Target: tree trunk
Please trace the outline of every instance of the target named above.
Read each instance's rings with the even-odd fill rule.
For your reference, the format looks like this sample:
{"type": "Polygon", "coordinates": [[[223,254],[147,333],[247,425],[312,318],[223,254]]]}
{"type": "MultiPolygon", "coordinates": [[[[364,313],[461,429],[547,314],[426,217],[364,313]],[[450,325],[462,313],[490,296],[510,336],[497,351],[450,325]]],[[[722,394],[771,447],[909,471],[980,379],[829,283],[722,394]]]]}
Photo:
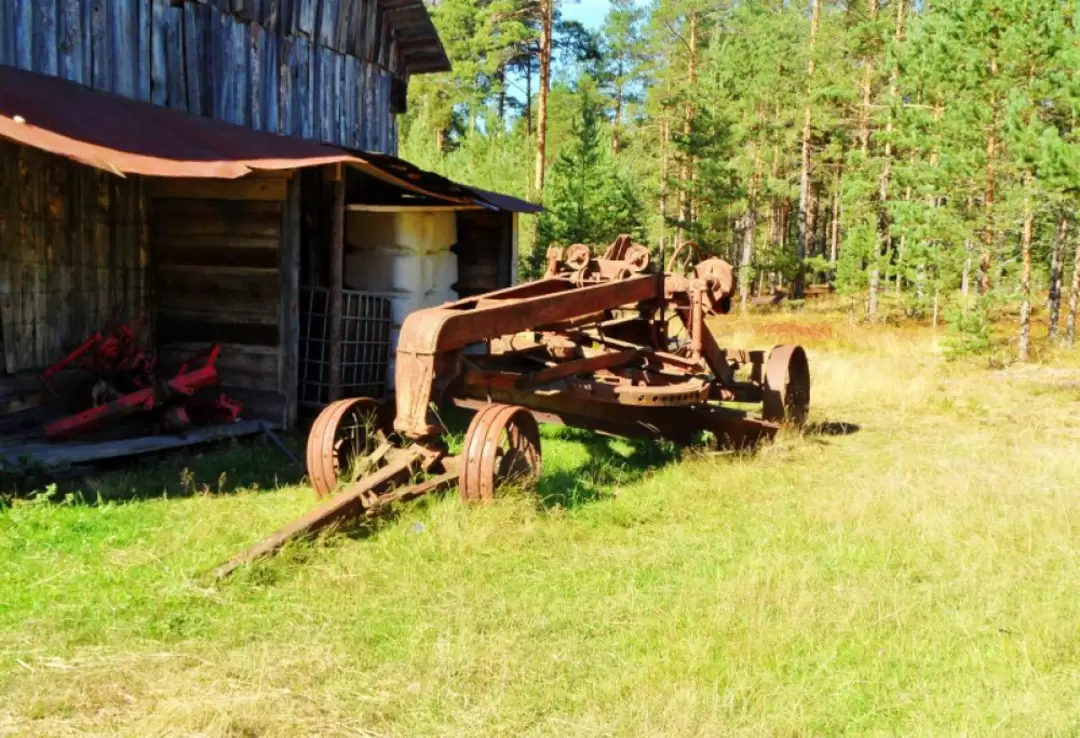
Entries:
{"type": "Polygon", "coordinates": [[[531,138],[533,132],[532,113],[532,79],[531,75],[532,65],[530,55],[526,55],[524,60],[525,64],[525,81],[526,89],[524,114],[526,126],[526,135],[531,138]]]}
{"type": "MultiPolygon", "coordinates": [[[[693,221],[693,194],[694,162],[690,141],[693,133],[693,124],[694,112],[691,100],[688,96],[685,105],[683,134],[688,150],[684,152],[681,175],[682,187],[680,191],[680,216],[679,243],[686,241],[685,230],[693,221]]],[[[697,25],[697,12],[691,12],[689,16],[689,45],[687,65],[687,91],[693,91],[696,81],[697,25]]]]}
{"type": "MultiPolygon", "coordinates": [[[[899,295],[902,291],[904,267],[904,260],[906,253],[906,233],[902,233],[897,251],[896,268],[894,278],[894,292],[899,295]]],[[[911,201],[911,188],[910,186],[906,188],[904,199],[906,203],[911,201]]]]}
{"type": "Polygon", "coordinates": [[[500,67],[496,75],[498,84],[497,109],[500,131],[502,133],[505,129],[506,91],[505,80],[506,82],[505,67],[500,67]]]}
{"type": "Polygon", "coordinates": [[[742,245],[739,274],[740,304],[743,312],[747,310],[750,298],[751,278],[750,272],[753,258],[754,236],[756,228],[757,213],[755,207],[751,202],[747,211],[740,220],[740,225],[742,245]]]}
{"type": "MultiPolygon", "coordinates": [[[[878,222],[879,243],[874,261],[880,260],[882,256],[892,254],[892,237],[888,207],[891,172],[892,143],[891,138],[894,128],[894,118],[892,108],[896,101],[899,72],[898,66],[894,65],[890,73],[890,81],[888,97],[889,111],[886,122],[883,167],[879,185],[878,222]]],[[[897,8],[895,38],[897,42],[903,40],[905,0],[897,0],[897,8]]],[[[874,282],[880,283],[880,266],[875,269],[879,278],[874,282]]]]}
{"type": "Polygon", "coordinates": [[[661,172],[659,194],[660,232],[660,270],[665,269],[666,249],[667,214],[667,203],[668,193],[667,189],[669,170],[670,120],[664,112],[660,120],[661,132],[661,172]]]}
{"type": "Polygon", "coordinates": [[[1049,335],[1050,339],[1057,339],[1059,332],[1061,299],[1064,265],[1064,250],[1068,224],[1068,214],[1062,213],[1052,250],[1048,305],[1049,311],[1049,335]]]}
{"type": "Polygon", "coordinates": [[[833,197],[833,209],[831,227],[830,262],[830,271],[833,278],[835,278],[838,256],[840,233],[840,180],[838,174],[837,191],[833,197]]]}
{"type": "MultiPolygon", "coordinates": [[[[875,58],[871,55],[866,61],[865,80],[863,86],[863,110],[862,123],[859,138],[863,161],[868,162],[869,150],[873,78],[875,58]]],[[[869,262],[868,293],[866,313],[869,320],[876,320],[878,303],[878,292],[880,281],[880,272],[879,255],[876,249],[871,252],[869,262]]],[[[871,21],[876,23],[879,13],[879,5],[878,0],[870,0],[871,21]]]]}
{"type": "Polygon", "coordinates": [[[1025,176],[1023,208],[1024,212],[1021,247],[1023,267],[1021,281],[1022,302],[1020,308],[1019,360],[1026,362],[1029,357],[1030,335],[1032,256],[1031,252],[1033,223],[1033,215],[1030,194],[1030,185],[1031,174],[1025,176]]]}
{"type": "Polygon", "coordinates": [[[820,0],[811,0],[811,32],[809,44],[809,58],[807,72],[807,101],[805,106],[802,136],[802,163],[800,189],[798,231],[796,251],[796,272],[793,291],[795,299],[802,299],[804,291],[803,263],[806,257],[809,225],[809,206],[811,170],[812,113],[810,101],[815,62],[814,56],[820,20],[820,0]]]}
{"type": "Polygon", "coordinates": [[[745,221],[742,237],[742,250],[739,275],[740,301],[741,309],[744,313],[748,308],[751,290],[751,271],[754,253],[754,241],[756,234],[758,215],[758,193],[761,176],[761,165],[760,148],[755,145],[755,169],[751,184],[745,221]]]}
{"type": "MultiPolygon", "coordinates": [[[[771,202],[770,229],[770,241],[778,250],[783,246],[782,231],[782,204],[779,195],[774,195],[771,202]]],[[[779,175],[780,157],[780,148],[778,144],[774,144],[770,173],[772,181],[776,181],[779,175]]],[[[774,120],[774,124],[779,122],[780,110],[779,102],[777,103],[774,120]]]]}
{"type": "MultiPolygon", "coordinates": [[[[862,85],[862,111],[860,117],[860,125],[858,137],[860,148],[864,155],[868,152],[870,136],[873,86],[873,79],[875,63],[873,52],[864,60],[865,70],[862,85]]],[[[876,24],[879,16],[879,0],[869,0],[871,23],[876,24]]]]}
{"type": "Polygon", "coordinates": [[[969,239],[965,241],[965,258],[962,269],[961,282],[962,312],[966,315],[968,310],[970,287],[970,279],[972,263],[972,255],[974,248],[972,241],[969,239]]]}
{"type": "Polygon", "coordinates": [[[617,156],[621,148],[621,123],[623,103],[623,84],[621,80],[624,73],[624,61],[620,58],[618,65],[618,71],[619,81],[616,82],[615,97],[615,104],[612,127],[612,154],[617,156]]]}
{"type": "Polygon", "coordinates": [[[876,317],[878,310],[878,298],[880,282],[880,271],[876,265],[870,271],[868,288],[867,311],[868,318],[873,319],[876,317]]]}
{"type": "MultiPolygon", "coordinates": [[[[994,229],[993,206],[995,194],[995,162],[997,146],[997,102],[994,98],[991,102],[991,123],[987,138],[986,152],[987,156],[987,177],[984,195],[984,203],[985,223],[983,237],[983,250],[980,260],[980,278],[979,289],[981,294],[985,294],[989,291],[991,284],[990,276],[991,258],[994,241],[994,229]]],[[[991,60],[990,70],[992,75],[997,73],[997,62],[996,58],[991,60]]]]}
{"type": "Polygon", "coordinates": [[[1074,258],[1074,266],[1070,296],[1068,313],[1066,321],[1066,340],[1069,346],[1075,345],[1076,333],[1076,324],[1078,305],[1080,302],[1080,239],[1074,235],[1076,246],[1074,258]]]}
{"type": "Polygon", "coordinates": [[[548,111],[548,95],[550,87],[550,75],[552,48],[552,33],[554,4],[556,0],[541,0],[540,8],[541,16],[539,61],[540,73],[540,88],[538,92],[537,120],[536,164],[534,185],[537,194],[542,194],[545,180],[547,123],[548,111]]]}

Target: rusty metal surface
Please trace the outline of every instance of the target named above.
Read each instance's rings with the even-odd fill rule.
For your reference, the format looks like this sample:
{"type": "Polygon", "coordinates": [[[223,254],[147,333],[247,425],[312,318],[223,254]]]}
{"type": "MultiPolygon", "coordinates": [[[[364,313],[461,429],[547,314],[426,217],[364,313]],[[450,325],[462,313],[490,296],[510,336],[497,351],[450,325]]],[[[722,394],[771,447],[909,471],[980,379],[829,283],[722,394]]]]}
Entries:
{"type": "Polygon", "coordinates": [[[64,79],[4,66],[0,72],[0,137],[71,159],[114,174],[168,177],[235,179],[257,171],[283,171],[339,163],[350,165],[376,178],[415,193],[446,202],[472,204],[477,202],[507,212],[536,212],[543,209],[520,199],[463,186],[396,157],[330,146],[298,138],[259,131],[100,91],[64,79]]]}
{"type": "Polygon", "coordinates": [[[763,400],[763,418],[774,421],[801,424],[805,422],[809,410],[810,400],[810,377],[808,361],[804,348],[797,346],[785,345],[774,348],[770,354],[765,367],[765,384],[763,400]]]}
{"type": "MultiPolygon", "coordinates": [[[[541,450],[537,421],[561,423],[624,436],[664,437],[684,444],[711,433],[720,445],[746,449],[774,436],[783,423],[804,423],[809,408],[810,380],[806,352],[799,346],[777,346],[766,359],[763,351],[721,348],[703,316],[725,312],[736,285],[731,265],[688,247],[683,253],[702,257],[682,267],[687,274],[654,274],[642,248],[622,236],[597,260],[585,246],[551,249],[545,279],[410,314],[404,323],[396,359],[396,414],[392,430],[411,441],[405,447],[384,443],[374,454],[379,467],[300,521],[276,534],[239,559],[244,562],[273,549],[291,536],[308,535],[335,520],[369,513],[385,504],[444,488],[456,471],[461,498],[474,503],[492,499],[501,484],[533,481],[541,473],[541,450]],[[460,458],[448,456],[436,409],[451,404],[475,409],[460,458]],[[761,418],[722,402],[761,403],[761,418]],[[483,355],[463,352],[464,347],[481,343],[494,348],[483,355]],[[668,324],[675,318],[685,327],[682,336],[669,333],[668,324]]],[[[336,456],[345,413],[372,401],[360,400],[335,404],[316,423],[309,446],[309,467],[328,490],[346,463],[336,456]]]]}
{"type": "MultiPolygon", "coordinates": [[[[370,493],[378,493],[392,489],[393,485],[407,480],[415,472],[417,463],[423,457],[419,447],[411,447],[389,464],[328,499],[305,515],[285,526],[214,570],[215,577],[225,577],[244,565],[276,552],[289,541],[312,536],[334,525],[346,522],[365,515],[371,506],[368,502],[370,493]]],[[[447,483],[453,483],[451,477],[447,483]]]]}
{"type": "Polygon", "coordinates": [[[541,455],[539,431],[534,416],[523,407],[500,404],[489,404],[482,408],[474,417],[466,434],[459,484],[460,497],[467,502],[491,501],[497,489],[504,484],[527,483],[541,474],[541,455]]]}
{"type": "Polygon", "coordinates": [[[371,452],[376,441],[375,434],[380,431],[385,433],[391,431],[386,407],[372,398],[348,398],[329,405],[318,415],[308,435],[306,451],[306,464],[310,483],[318,496],[323,497],[336,490],[342,475],[347,471],[352,460],[371,452]]]}

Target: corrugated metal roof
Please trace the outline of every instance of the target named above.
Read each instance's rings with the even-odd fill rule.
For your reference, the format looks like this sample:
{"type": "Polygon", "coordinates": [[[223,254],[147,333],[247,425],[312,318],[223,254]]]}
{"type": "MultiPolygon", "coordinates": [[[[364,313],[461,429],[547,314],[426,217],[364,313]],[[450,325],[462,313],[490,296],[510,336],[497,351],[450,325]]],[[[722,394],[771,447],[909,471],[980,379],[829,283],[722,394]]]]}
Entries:
{"type": "Polygon", "coordinates": [[[411,192],[449,202],[464,203],[480,201],[498,209],[534,213],[536,206],[514,198],[475,190],[419,168],[396,157],[349,150],[296,138],[258,131],[99,91],[73,82],[0,65],[0,136],[123,176],[133,174],[142,176],[234,179],[258,170],[289,170],[343,162],[367,174],[411,192]]]}
{"type": "Polygon", "coordinates": [[[513,196],[489,191],[470,186],[465,187],[476,196],[498,209],[513,212],[535,214],[543,212],[543,206],[520,199],[513,196]]]}

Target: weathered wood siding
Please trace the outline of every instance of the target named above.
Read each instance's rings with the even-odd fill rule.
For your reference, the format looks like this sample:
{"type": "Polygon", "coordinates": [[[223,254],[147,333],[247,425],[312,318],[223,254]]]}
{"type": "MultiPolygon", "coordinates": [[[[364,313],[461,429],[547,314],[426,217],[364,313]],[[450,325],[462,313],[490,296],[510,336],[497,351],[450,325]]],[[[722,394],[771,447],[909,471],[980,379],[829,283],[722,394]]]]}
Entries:
{"type": "Polygon", "coordinates": [[[224,386],[255,391],[255,395],[241,398],[258,414],[284,424],[282,414],[295,396],[295,371],[284,365],[292,357],[294,337],[284,336],[296,304],[282,304],[290,292],[283,290],[282,279],[295,279],[295,268],[283,271],[282,250],[288,182],[285,178],[247,178],[236,181],[160,180],[150,181],[155,338],[163,367],[171,368],[213,342],[223,347],[217,366],[224,386]]]}
{"type": "Polygon", "coordinates": [[[258,129],[391,154],[397,151],[397,131],[390,104],[392,78],[405,81],[404,57],[390,29],[390,19],[375,0],[194,0],[174,5],[172,0],[0,0],[0,63],[69,79],[111,92],[258,129]]]}
{"type": "Polygon", "coordinates": [[[140,178],[121,178],[33,149],[0,140],[0,324],[3,346],[0,369],[9,373],[46,367],[114,317],[127,320],[139,316],[147,307],[148,228],[144,184],[140,178]]]}

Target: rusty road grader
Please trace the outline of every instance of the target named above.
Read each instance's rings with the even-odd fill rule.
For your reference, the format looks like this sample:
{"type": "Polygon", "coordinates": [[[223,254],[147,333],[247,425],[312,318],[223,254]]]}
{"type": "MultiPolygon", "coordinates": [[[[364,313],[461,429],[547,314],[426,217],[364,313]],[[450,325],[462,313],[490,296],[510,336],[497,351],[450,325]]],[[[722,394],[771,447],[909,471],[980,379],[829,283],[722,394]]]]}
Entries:
{"type": "Polygon", "coordinates": [[[218,576],[275,551],[291,539],[311,535],[331,525],[374,515],[390,504],[458,486],[463,501],[489,501],[502,484],[527,484],[541,474],[540,422],[563,424],[626,437],[653,436],[686,443],[708,431],[723,445],[745,448],[774,435],[782,423],[802,424],[809,409],[810,383],[807,355],[800,346],[777,346],[770,351],[722,349],[706,318],[729,312],[735,285],[733,267],[719,258],[705,258],[692,242],[676,250],[663,272],[654,271],[648,249],[622,235],[597,259],[584,244],[549,250],[546,275],[538,280],[412,313],[405,320],[397,347],[394,402],[349,397],[329,405],[315,420],[307,442],[306,464],[311,484],[322,501],[316,508],[217,569],[218,576]],[[453,405],[475,410],[460,454],[450,454],[438,410],[453,405]]]}

